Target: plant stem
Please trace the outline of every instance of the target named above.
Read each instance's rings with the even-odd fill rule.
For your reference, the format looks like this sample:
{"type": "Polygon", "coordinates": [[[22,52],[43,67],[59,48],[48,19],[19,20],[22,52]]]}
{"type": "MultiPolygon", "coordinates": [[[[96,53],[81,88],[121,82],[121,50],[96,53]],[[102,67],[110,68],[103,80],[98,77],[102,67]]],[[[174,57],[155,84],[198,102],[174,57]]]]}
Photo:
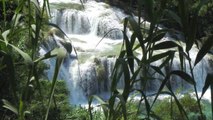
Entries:
{"type": "MultiPolygon", "coordinates": [[[[193,84],[194,88],[196,97],[199,109],[201,116],[202,119],[203,117],[203,115],[200,102],[197,89],[196,85],[196,81],[194,85],[193,84]]],[[[192,60],[188,60],[189,65],[191,74],[194,81],[195,81],[195,79],[192,66],[191,61],[192,60]]],[[[187,54],[190,59],[190,55],[188,51],[187,54]]]]}

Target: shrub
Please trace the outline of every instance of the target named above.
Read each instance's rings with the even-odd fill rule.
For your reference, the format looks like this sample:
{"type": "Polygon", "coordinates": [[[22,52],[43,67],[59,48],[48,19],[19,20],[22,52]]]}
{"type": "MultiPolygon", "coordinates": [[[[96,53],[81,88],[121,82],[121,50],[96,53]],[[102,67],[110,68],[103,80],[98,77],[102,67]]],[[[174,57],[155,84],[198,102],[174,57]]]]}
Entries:
{"type": "MultiPolygon", "coordinates": [[[[161,119],[166,120],[182,120],[186,119],[180,112],[176,103],[174,100],[174,99],[167,97],[162,100],[158,100],[158,102],[156,102],[154,107],[153,109],[154,113],[160,117],[161,119]]],[[[182,105],[184,108],[190,120],[193,120],[198,119],[199,115],[199,109],[197,105],[197,100],[196,102],[195,96],[189,95],[191,94],[187,94],[180,98],[179,100],[182,105]]]]}

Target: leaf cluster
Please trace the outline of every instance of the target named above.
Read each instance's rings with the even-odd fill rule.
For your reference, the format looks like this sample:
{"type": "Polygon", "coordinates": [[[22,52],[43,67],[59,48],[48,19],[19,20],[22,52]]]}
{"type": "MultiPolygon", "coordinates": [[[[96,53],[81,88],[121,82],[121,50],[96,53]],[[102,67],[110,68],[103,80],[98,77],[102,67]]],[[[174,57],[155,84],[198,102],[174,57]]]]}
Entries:
{"type": "MultiPolygon", "coordinates": [[[[203,6],[209,3],[209,1],[195,1],[175,0],[174,5],[176,9],[171,9],[170,6],[171,2],[167,1],[142,0],[138,2],[137,11],[137,18],[131,15],[125,18],[124,22],[123,37],[123,45],[114,67],[112,75],[111,88],[111,97],[106,102],[97,96],[91,96],[89,100],[89,105],[90,119],[93,119],[93,116],[91,107],[92,101],[98,100],[103,111],[106,120],[122,119],[126,120],[130,118],[127,106],[128,100],[135,91],[139,92],[140,100],[138,107],[137,114],[139,117],[142,112],[143,114],[142,119],[146,120],[155,119],[162,119],[153,110],[159,97],[163,94],[169,95],[173,99],[172,103],[176,104],[176,111],[179,111],[181,118],[176,118],[189,120],[191,116],[188,114],[190,107],[194,108],[196,114],[199,114],[194,118],[205,120],[206,118],[203,112],[203,109],[201,103],[202,96],[198,95],[197,81],[194,74],[195,67],[201,62],[211,49],[212,45],[212,34],[207,36],[206,35],[206,40],[201,46],[197,47],[198,51],[194,60],[190,52],[198,43],[199,39],[197,36],[197,32],[199,31],[198,26],[201,25],[198,21],[199,17],[199,12],[203,6]],[[190,85],[193,92],[195,92],[195,99],[186,100],[179,98],[174,90],[172,83],[173,76],[177,76],[190,85]],[[152,80],[156,80],[160,85],[156,92],[150,95],[147,88],[152,80]],[[168,33],[172,35],[178,33],[184,36],[175,40],[165,40],[163,39],[168,33]],[[176,24],[171,26],[171,28],[161,27],[162,22],[168,22],[169,25],[171,21],[176,24]],[[172,69],[172,65],[177,57],[180,64],[178,69],[172,69]],[[131,38],[127,36],[127,26],[131,26],[132,32],[131,38]],[[123,81],[124,85],[123,89],[119,90],[117,86],[120,81],[123,81]],[[143,27],[143,24],[148,21],[150,22],[149,27],[143,27]],[[145,11],[145,20],[142,19],[142,11],[145,11]],[[189,101],[194,103],[196,106],[188,106],[189,101]],[[134,52],[138,50],[141,56],[139,56],[134,52]],[[151,95],[155,99],[150,99],[151,95]],[[154,76],[158,73],[158,77],[154,76]],[[178,29],[175,28],[177,24],[178,29]],[[139,85],[141,87],[134,87],[139,85]],[[153,64],[157,62],[158,64],[153,64]]],[[[212,86],[210,79],[212,79],[212,73],[208,73],[205,80],[205,84],[202,91],[202,95],[205,93],[208,88],[212,86]]]]}

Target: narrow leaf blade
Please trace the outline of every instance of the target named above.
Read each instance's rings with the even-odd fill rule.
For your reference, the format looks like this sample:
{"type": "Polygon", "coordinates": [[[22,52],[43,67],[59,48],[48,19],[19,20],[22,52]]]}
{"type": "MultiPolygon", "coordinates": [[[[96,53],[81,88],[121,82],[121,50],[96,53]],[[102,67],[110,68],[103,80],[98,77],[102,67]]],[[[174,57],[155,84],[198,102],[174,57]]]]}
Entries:
{"type": "Polygon", "coordinates": [[[213,80],[213,74],[208,74],[205,81],[204,88],[203,86],[202,93],[200,99],[202,98],[206,91],[211,85],[213,80]]]}
{"type": "Polygon", "coordinates": [[[16,107],[15,107],[8,101],[4,99],[2,100],[4,105],[2,106],[5,108],[13,112],[17,115],[18,115],[18,111],[16,107]]]}
{"type": "Polygon", "coordinates": [[[185,72],[177,70],[173,71],[169,74],[173,74],[176,75],[180,77],[189,83],[193,85],[195,85],[196,84],[194,80],[190,75],[185,72]]]}
{"type": "Polygon", "coordinates": [[[195,65],[200,62],[203,58],[209,51],[213,45],[213,35],[212,35],[208,37],[207,40],[199,51],[196,58],[194,65],[195,65]]]}

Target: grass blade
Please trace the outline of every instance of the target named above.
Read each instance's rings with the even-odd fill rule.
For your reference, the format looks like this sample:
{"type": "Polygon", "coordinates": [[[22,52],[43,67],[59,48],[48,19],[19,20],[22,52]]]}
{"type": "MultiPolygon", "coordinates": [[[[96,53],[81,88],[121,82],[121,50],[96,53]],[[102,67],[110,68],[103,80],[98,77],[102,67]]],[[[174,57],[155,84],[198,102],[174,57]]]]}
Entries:
{"type": "Polygon", "coordinates": [[[130,86],[130,81],[131,83],[130,78],[130,72],[128,67],[125,61],[123,61],[125,60],[121,61],[123,70],[124,78],[124,84],[125,82],[124,89],[123,94],[122,94],[125,101],[127,101],[130,91],[131,87],[130,86]]]}
{"type": "Polygon", "coordinates": [[[213,79],[213,74],[208,74],[206,78],[204,86],[202,90],[202,93],[200,99],[200,101],[203,95],[204,95],[206,91],[209,87],[210,86],[211,86],[213,79]]]}
{"type": "Polygon", "coordinates": [[[212,43],[213,39],[213,35],[212,35],[208,37],[206,42],[204,43],[202,47],[199,51],[196,58],[194,65],[195,67],[196,65],[196,64],[200,62],[203,58],[209,51],[213,45],[213,41],[212,43]]]}
{"type": "Polygon", "coordinates": [[[109,118],[110,120],[112,116],[113,118],[113,114],[115,114],[114,106],[115,102],[116,96],[118,93],[118,91],[116,90],[111,92],[113,92],[113,95],[110,97],[109,102],[109,110],[110,110],[109,114],[109,118]]]}
{"type": "Polygon", "coordinates": [[[182,47],[178,47],[179,56],[181,68],[182,71],[184,68],[184,59],[183,55],[184,57],[184,52],[182,47]]]}
{"type": "Polygon", "coordinates": [[[127,115],[126,104],[125,100],[126,101],[124,97],[122,96],[124,95],[118,94],[117,96],[119,99],[121,104],[123,116],[124,118],[124,120],[127,120],[127,115]]]}
{"type": "Polygon", "coordinates": [[[153,0],[143,0],[146,13],[147,13],[147,17],[148,21],[152,21],[154,16],[153,12],[153,8],[154,4],[153,6],[154,2],[153,0]]]}
{"type": "Polygon", "coordinates": [[[7,36],[8,36],[10,32],[10,30],[7,30],[3,32],[2,35],[3,38],[7,47],[8,44],[7,36]]]}
{"type": "Polygon", "coordinates": [[[151,63],[159,60],[166,57],[170,56],[172,56],[170,55],[175,53],[175,51],[169,51],[162,53],[152,56],[149,60],[148,58],[147,63],[151,63]]]}
{"type": "Polygon", "coordinates": [[[11,103],[4,99],[2,101],[4,105],[2,106],[5,108],[11,111],[17,115],[18,115],[18,111],[16,107],[14,107],[11,103]]]}
{"type": "Polygon", "coordinates": [[[62,64],[64,57],[65,59],[66,54],[65,50],[62,48],[58,48],[57,51],[57,56],[56,60],[55,69],[52,82],[52,85],[49,98],[48,102],[48,106],[45,117],[45,120],[49,119],[48,118],[49,111],[53,97],[56,85],[56,83],[57,79],[61,64],[62,64]]]}
{"type": "Polygon", "coordinates": [[[190,24],[189,22],[190,26],[190,28],[191,28],[189,32],[187,41],[186,42],[187,46],[186,44],[186,51],[188,52],[192,47],[195,41],[196,36],[197,32],[198,25],[197,21],[198,23],[198,17],[199,16],[195,15],[191,18],[190,24]]]}
{"type": "Polygon", "coordinates": [[[177,22],[182,28],[183,26],[181,20],[181,18],[174,12],[168,9],[167,8],[164,12],[165,15],[167,15],[177,22]]]}
{"type": "Polygon", "coordinates": [[[4,23],[4,27],[6,27],[6,16],[7,18],[6,13],[6,1],[4,0],[2,0],[3,10],[3,17],[4,23]]]}
{"type": "Polygon", "coordinates": [[[151,109],[150,105],[148,101],[147,97],[143,91],[139,91],[141,92],[141,94],[145,100],[145,104],[148,117],[149,118],[150,113],[151,109]]]}
{"type": "Polygon", "coordinates": [[[129,41],[128,37],[127,37],[126,33],[122,33],[124,34],[124,39],[126,47],[127,57],[128,62],[130,69],[133,74],[134,71],[134,63],[133,52],[131,44],[129,41]]]}
{"type": "Polygon", "coordinates": [[[89,109],[88,110],[90,115],[90,119],[92,120],[92,109],[91,105],[93,100],[95,99],[100,103],[102,108],[104,112],[105,117],[107,118],[108,114],[108,110],[107,107],[108,109],[108,104],[103,100],[99,97],[95,95],[91,95],[93,96],[90,96],[88,101],[89,109]]]}
{"type": "Polygon", "coordinates": [[[112,74],[112,75],[111,90],[110,88],[111,92],[114,92],[115,91],[117,86],[117,82],[120,80],[122,73],[121,58],[122,60],[125,54],[125,51],[121,51],[121,52],[118,59],[117,58],[112,74]]]}
{"type": "Polygon", "coordinates": [[[41,12],[40,6],[39,5],[38,0],[31,0],[31,1],[34,5],[36,9],[40,12],[41,12]]]}
{"type": "Polygon", "coordinates": [[[145,48],[143,40],[143,36],[141,32],[140,27],[133,17],[129,17],[127,18],[135,34],[139,41],[141,49],[142,47],[142,52],[145,53],[145,48]]]}
{"type": "Polygon", "coordinates": [[[155,97],[152,104],[150,108],[152,108],[158,97],[161,93],[163,89],[166,85],[169,79],[169,75],[168,74],[162,82],[155,97]]]}
{"type": "Polygon", "coordinates": [[[9,48],[10,47],[16,51],[24,58],[25,62],[24,63],[28,65],[32,65],[33,63],[33,62],[30,56],[26,53],[21,50],[17,47],[4,41],[0,40],[0,42],[7,44],[8,44],[9,48]]]}
{"type": "Polygon", "coordinates": [[[173,74],[179,76],[180,77],[189,83],[193,85],[195,85],[196,84],[194,80],[190,75],[185,72],[177,70],[173,71],[169,74],[172,75],[173,74]]]}
{"type": "Polygon", "coordinates": [[[178,47],[180,46],[176,43],[172,41],[163,41],[165,42],[161,42],[157,44],[153,47],[154,50],[167,49],[177,47],[178,47]]]}
{"type": "Polygon", "coordinates": [[[165,35],[168,30],[160,30],[156,32],[154,37],[153,38],[152,42],[156,42],[161,40],[165,35]]]}
{"type": "Polygon", "coordinates": [[[26,63],[28,65],[33,65],[33,62],[30,56],[26,53],[21,50],[15,46],[11,44],[8,45],[10,46],[15,50],[24,58],[25,62],[23,63],[26,63]]]}
{"type": "Polygon", "coordinates": [[[151,65],[149,66],[156,71],[156,72],[165,77],[164,73],[161,71],[160,67],[155,66],[151,65]]]}
{"type": "Polygon", "coordinates": [[[176,104],[177,105],[179,110],[181,114],[185,114],[183,115],[188,119],[186,120],[190,120],[189,119],[186,112],[184,108],[179,101],[178,98],[177,98],[172,90],[171,84],[169,84],[171,83],[167,84],[167,87],[171,93],[171,94],[175,100],[176,104]]]}
{"type": "Polygon", "coordinates": [[[51,58],[57,56],[57,54],[58,48],[55,48],[53,49],[48,52],[43,56],[35,60],[34,63],[37,63],[43,60],[51,58]]]}

